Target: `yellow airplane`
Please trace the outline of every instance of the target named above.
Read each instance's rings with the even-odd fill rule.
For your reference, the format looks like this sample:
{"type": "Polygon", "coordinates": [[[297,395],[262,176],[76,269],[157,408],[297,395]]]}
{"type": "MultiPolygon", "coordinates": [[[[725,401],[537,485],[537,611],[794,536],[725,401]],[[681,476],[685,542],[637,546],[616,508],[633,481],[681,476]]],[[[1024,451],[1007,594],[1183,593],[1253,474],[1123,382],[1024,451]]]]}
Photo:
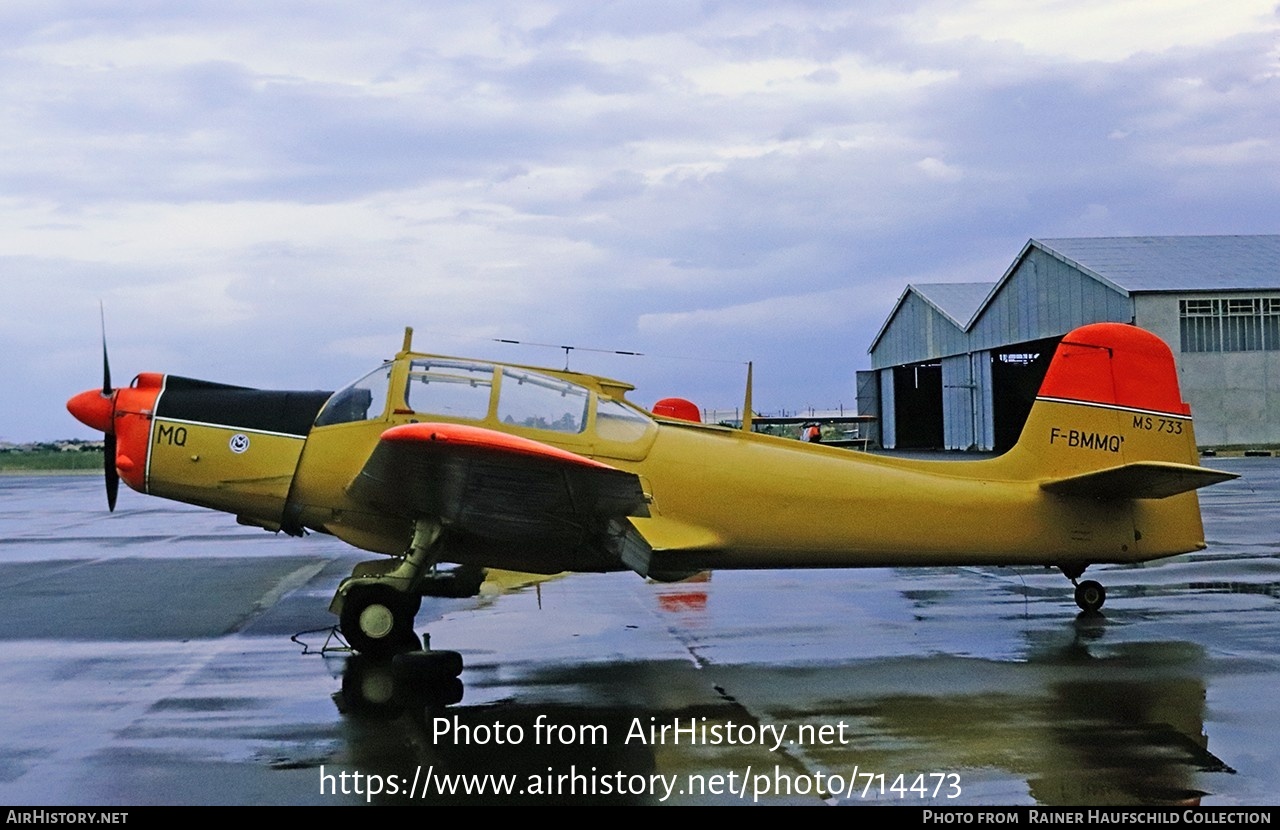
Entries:
{"type": "Polygon", "coordinates": [[[1204,548],[1197,489],[1236,476],[1199,467],[1190,411],[1181,399],[1172,353],[1158,337],[1135,327],[1103,322],[1068,333],[1055,355],[1017,445],[1003,456],[977,461],[927,461],[878,456],[752,432],[749,375],[742,428],[699,423],[695,405],[667,398],[648,411],[626,400],[631,384],[575,372],[414,353],[408,328],[401,352],[365,377],[334,393],[258,390],[154,373],[139,374],[128,388],[112,389],[104,342],[104,385],[71,398],[67,408],[82,422],[105,433],[108,501],[113,508],[119,477],[137,491],[229,512],[242,523],[292,535],[320,531],[386,557],[360,563],[340,585],[330,606],[351,646],[373,656],[415,649],[412,622],[440,562],[539,573],[633,570],[645,577],[668,581],[708,569],[1014,565],[1056,566],[1076,585],[1076,602],[1088,612],[1103,606],[1104,587],[1078,578],[1091,564],[1139,562],[1204,548]]]}

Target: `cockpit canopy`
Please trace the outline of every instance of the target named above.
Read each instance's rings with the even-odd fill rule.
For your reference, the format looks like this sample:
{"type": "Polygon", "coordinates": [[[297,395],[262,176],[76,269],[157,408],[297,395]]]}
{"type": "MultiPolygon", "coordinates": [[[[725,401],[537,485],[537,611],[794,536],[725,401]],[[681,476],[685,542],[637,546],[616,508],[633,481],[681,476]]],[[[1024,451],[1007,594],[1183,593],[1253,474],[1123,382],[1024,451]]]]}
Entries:
{"type": "MultiPolygon", "coordinates": [[[[656,427],[645,413],[583,384],[535,370],[452,358],[415,357],[386,363],[373,372],[333,394],[316,419],[317,427],[361,421],[388,420],[396,416],[412,416],[491,424],[494,428],[558,434],[562,439],[578,436],[610,442],[630,443],[641,440],[656,427]]],[[[543,440],[557,440],[553,435],[543,440]]]]}

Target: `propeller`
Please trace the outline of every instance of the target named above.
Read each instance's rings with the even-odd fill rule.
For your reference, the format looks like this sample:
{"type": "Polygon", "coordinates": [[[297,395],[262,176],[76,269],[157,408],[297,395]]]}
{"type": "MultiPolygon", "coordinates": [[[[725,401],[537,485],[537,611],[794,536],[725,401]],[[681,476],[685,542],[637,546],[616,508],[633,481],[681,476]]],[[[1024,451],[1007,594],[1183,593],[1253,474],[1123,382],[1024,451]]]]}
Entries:
{"type": "MultiPolygon", "coordinates": [[[[104,432],[104,474],[109,512],[113,512],[116,504],[119,487],[119,474],[116,467],[117,443],[115,432],[113,428],[104,432]]],[[[103,355],[103,377],[102,398],[111,399],[114,392],[112,386],[105,330],[105,313],[100,303],[100,309],[103,355]]]]}
{"type": "Polygon", "coordinates": [[[67,403],[67,410],[83,424],[103,433],[104,437],[104,472],[109,510],[114,511],[120,482],[118,447],[116,408],[121,394],[128,393],[133,390],[116,390],[112,385],[105,330],[105,313],[100,309],[102,324],[103,378],[101,389],[93,388],[73,396],[67,403]]]}

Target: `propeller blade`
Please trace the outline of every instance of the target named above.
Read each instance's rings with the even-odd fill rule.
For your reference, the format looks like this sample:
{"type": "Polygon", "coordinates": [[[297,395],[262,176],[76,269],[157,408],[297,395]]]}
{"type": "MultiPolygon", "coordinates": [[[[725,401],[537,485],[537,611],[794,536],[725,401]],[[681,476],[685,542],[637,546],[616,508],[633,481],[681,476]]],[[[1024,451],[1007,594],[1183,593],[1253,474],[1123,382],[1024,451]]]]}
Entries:
{"type": "MultiPolygon", "coordinates": [[[[119,488],[119,474],[116,466],[117,444],[113,423],[112,428],[104,433],[104,475],[109,512],[114,512],[119,488]]],[[[110,398],[114,394],[112,385],[105,329],[105,308],[100,300],[100,321],[103,357],[103,397],[110,398]]],[[[111,407],[114,411],[114,399],[111,407]]]]}
{"type": "MultiPolygon", "coordinates": [[[[113,392],[111,380],[105,330],[105,312],[102,304],[100,301],[100,311],[102,342],[103,356],[103,387],[102,394],[109,397],[113,392]]],[[[111,465],[114,467],[114,460],[111,465]]]]}
{"type": "Polygon", "coordinates": [[[104,471],[109,512],[113,512],[115,507],[119,488],[119,474],[116,468],[116,436],[112,433],[107,433],[104,439],[104,471]]]}

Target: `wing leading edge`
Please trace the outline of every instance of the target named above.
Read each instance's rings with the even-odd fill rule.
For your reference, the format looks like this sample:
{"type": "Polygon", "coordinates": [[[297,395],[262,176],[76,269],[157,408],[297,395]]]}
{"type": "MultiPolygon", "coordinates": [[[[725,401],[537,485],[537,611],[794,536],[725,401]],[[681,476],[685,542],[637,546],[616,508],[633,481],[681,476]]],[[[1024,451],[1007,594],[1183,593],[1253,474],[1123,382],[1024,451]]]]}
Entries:
{"type": "Polygon", "coordinates": [[[638,476],[548,444],[481,427],[444,423],[417,423],[388,428],[363,468],[346,489],[351,496],[383,511],[409,519],[439,519],[456,551],[489,557],[489,565],[529,571],[616,570],[623,566],[647,573],[650,548],[626,517],[647,517],[650,513],[638,476]]]}

